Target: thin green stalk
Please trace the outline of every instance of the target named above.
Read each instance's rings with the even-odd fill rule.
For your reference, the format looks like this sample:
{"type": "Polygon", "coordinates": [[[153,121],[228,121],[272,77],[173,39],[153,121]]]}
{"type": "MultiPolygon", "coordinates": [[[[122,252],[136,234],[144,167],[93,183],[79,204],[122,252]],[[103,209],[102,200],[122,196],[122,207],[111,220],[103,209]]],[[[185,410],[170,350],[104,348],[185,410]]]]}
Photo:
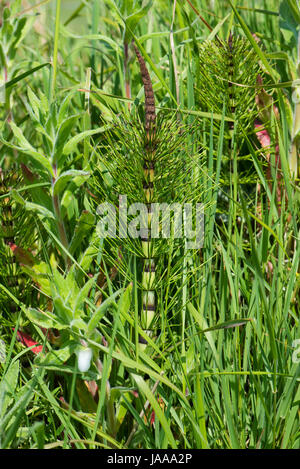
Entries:
{"type": "Polygon", "coordinates": [[[176,98],[178,106],[180,106],[180,97],[179,88],[178,75],[176,57],[174,40],[174,36],[173,32],[175,17],[176,8],[177,0],[174,0],[173,10],[171,27],[170,34],[170,44],[172,60],[173,66],[175,83],[176,93],[176,98]]]}
{"type": "MultiPolygon", "coordinates": [[[[91,75],[92,69],[88,67],[86,72],[86,76],[85,89],[87,90],[85,93],[85,112],[83,118],[83,131],[88,131],[91,127],[90,104],[91,75]]],[[[90,138],[88,135],[84,140],[84,151],[83,155],[84,163],[84,168],[89,171],[89,164],[90,142],[90,138]]]]}
{"type": "MultiPolygon", "coordinates": [[[[92,12],[92,35],[96,35],[98,32],[99,25],[100,11],[100,4],[99,0],[95,0],[93,1],[92,12]]],[[[91,63],[92,77],[93,83],[97,86],[97,80],[96,61],[96,57],[98,44],[97,41],[92,41],[91,63]]]]}
{"type": "Polygon", "coordinates": [[[296,85],[293,94],[296,98],[295,102],[293,119],[292,138],[291,147],[289,155],[289,166],[292,179],[295,180],[298,174],[298,170],[299,162],[298,164],[299,154],[299,150],[300,128],[300,29],[298,35],[297,59],[296,70],[296,78],[297,76],[296,85]]]}
{"type": "MultiPolygon", "coordinates": [[[[128,54],[129,50],[129,44],[125,42],[124,43],[123,47],[124,53],[124,65],[123,63],[124,78],[126,97],[126,98],[130,100],[131,98],[130,76],[129,72],[128,63],[129,58],[128,54]]],[[[132,102],[128,101],[128,108],[130,112],[131,103],[132,102]]]]}
{"type": "Polygon", "coordinates": [[[54,98],[55,94],[57,76],[58,60],[58,50],[59,38],[60,28],[61,6],[61,0],[56,0],[56,8],[55,29],[54,43],[53,56],[53,72],[52,76],[51,93],[51,100],[54,98]]]}

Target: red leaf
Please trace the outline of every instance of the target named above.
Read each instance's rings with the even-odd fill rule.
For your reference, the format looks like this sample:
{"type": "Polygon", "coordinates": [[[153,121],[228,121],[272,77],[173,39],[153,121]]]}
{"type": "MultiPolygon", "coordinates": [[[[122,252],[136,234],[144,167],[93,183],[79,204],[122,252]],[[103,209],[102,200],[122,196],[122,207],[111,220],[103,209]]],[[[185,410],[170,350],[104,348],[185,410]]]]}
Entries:
{"type": "Polygon", "coordinates": [[[16,257],[16,259],[19,263],[29,267],[33,266],[35,262],[35,260],[31,253],[23,248],[19,247],[14,243],[10,242],[9,245],[13,253],[16,257]]]}
{"type": "MultiPolygon", "coordinates": [[[[256,135],[260,143],[263,148],[270,148],[271,141],[270,136],[268,132],[263,126],[258,123],[255,123],[256,135]]],[[[269,160],[269,156],[268,154],[268,158],[269,160]]]]}
{"type": "Polygon", "coordinates": [[[26,333],[22,332],[18,330],[17,333],[17,338],[21,343],[27,347],[32,347],[31,350],[34,354],[37,354],[43,351],[43,346],[38,344],[36,341],[34,341],[30,335],[26,333]]]}

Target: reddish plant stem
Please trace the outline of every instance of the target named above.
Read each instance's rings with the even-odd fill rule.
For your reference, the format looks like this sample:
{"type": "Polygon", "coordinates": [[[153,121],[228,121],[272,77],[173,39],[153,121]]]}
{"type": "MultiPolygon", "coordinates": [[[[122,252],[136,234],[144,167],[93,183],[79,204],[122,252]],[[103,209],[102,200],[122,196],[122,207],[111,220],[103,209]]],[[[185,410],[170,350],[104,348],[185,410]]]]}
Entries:
{"type": "MultiPolygon", "coordinates": [[[[131,91],[129,75],[128,64],[129,57],[129,53],[128,51],[129,47],[128,43],[124,43],[124,72],[125,88],[126,98],[130,99],[131,97],[131,91]]],[[[129,100],[128,104],[128,108],[130,112],[130,110],[131,104],[129,100]]]]}

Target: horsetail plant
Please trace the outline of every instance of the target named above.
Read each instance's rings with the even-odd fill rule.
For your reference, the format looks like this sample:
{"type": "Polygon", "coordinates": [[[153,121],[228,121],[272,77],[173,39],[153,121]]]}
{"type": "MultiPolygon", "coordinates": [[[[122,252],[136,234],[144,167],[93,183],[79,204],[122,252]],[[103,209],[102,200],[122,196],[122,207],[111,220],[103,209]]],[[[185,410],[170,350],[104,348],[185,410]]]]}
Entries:
{"type": "MultiPolygon", "coordinates": [[[[16,297],[24,300],[28,285],[20,268],[16,262],[16,254],[22,245],[25,249],[34,245],[34,232],[28,229],[24,222],[26,218],[13,199],[11,191],[20,189],[24,181],[24,175],[29,169],[24,165],[20,165],[16,153],[4,145],[0,150],[0,216],[1,220],[0,231],[0,263],[1,269],[0,280],[6,287],[10,287],[16,297]]],[[[26,15],[18,15],[22,0],[17,0],[13,3],[3,2],[0,8],[0,113],[0,127],[1,135],[11,139],[11,134],[5,127],[4,123],[14,120],[14,109],[18,103],[19,95],[13,92],[12,83],[18,84],[21,80],[19,76],[20,72],[15,65],[15,58],[17,51],[21,49],[22,42],[29,31],[33,20],[26,15]]],[[[6,311],[16,311],[16,306],[9,298],[1,302],[2,291],[0,301],[2,308],[6,311]]]]}
{"type": "Polygon", "coordinates": [[[242,155],[242,147],[245,140],[245,135],[254,135],[254,122],[258,114],[255,104],[255,88],[258,74],[263,74],[257,54],[246,39],[230,32],[226,41],[222,40],[205,41],[200,47],[198,67],[199,67],[198,82],[198,101],[203,110],[222,113],[224,105],[226,116],[231,120],[227,125],[227,143],[224,147],[224,154],[222,160],[222,169],[221,180],[223,188],[219,203],[221,212],[225,215],[227,211],[227,203],[223,206],[229,195],[226,191],[226,186],[233,187],[234,192],[233,199],[237,201],[237,178],[239,183],[247,185],[253,183],[253,178],[249,170],[245,173],[243,161],[250,157],[242,155]]]}
{"type": "Polygon", "coordinates": [[[299,448],[299,258],[297,211],[299,204],[294,162],[299,150],[297,37],[299,33],[299,0],[264,0],[263,9],[254,8],[254,0],[245,0],[242,7],[223,1],[175,1],[166,8],[166,1],[94,0],[72,7],[70,2],[27,2],[3,0],[0,4],[0,362],[0,448],[177,449],[244,449],[299,448]],[[205,203],[205,235],[203,245],[194,242],[197,220],[188,227],[189,209],[205,203]],[[207,26],[199,31],[199,20],[207,26]]]}
{"type": "MultiPolygon", "coordinates": [[[[150,233],[152,217],[151,205],[154,200],[154,193],[155,149],[155,128],[156,124],[155,101],[151,80],[145,62],[136,46],[134,45],[135,52],[139,62],[142,80],[143,81],[145,97],[145,146],[143,166],[144,174],[143,187],[148,213],[148,235],[142,238],[142,248],[144,255],[143,263],[142,284],[143,289],[142,300],[141,327],[147,334],[151,336],[155,311],[155,292],[153,288],[155,280],[155,259],[153,256],[153,246],[151,242],[151,238],[150,233]]],[[[147,346],[147,341],[141,335],[139,338],[140,347],[147,346]]]]}
{"type": "MultiPolygon", "coordinates": [[[[21,187],[22,177],[19,170],[12,172],[11,170],[3,171],[0,167],[0,215],[1,219],[0,232],[0,264],[2,267],[0,274],[0,282],[12,291],[14,295],[20,300],[25,301],[26,292],[28,292],[28,281],[17,262],[18,255],[22,249],[20,246],[24,248],[33,247],[34,243],[35,233],[31,230],[29,230],[24,222],[25,219],[31,219],[31,215],[25,217],[23,212],[13,199],[10,192],[12,190],[16,190],[21,187]]],[[[2,291],[0,297],[0,304],[4,311],[16,312],[16,304],[6,297],[2,298],[2,291]]]]}
{"type": "MultiPolygon", "coordinates": [[[[155,332],[160,330],[165,318],[156,314],[159,297],[164,299],[163,286],[163,278],[169,261],[170,276],[178,277],[182,260],[177,252],[183,253],[187,236],[192,231],[178,225],[186,220],[187,210],[184,204],[201,204],[203,193],[200,182],[203,176],[201,151],[193,141],[197,121],[189,125],[179,120],[176,111],[172,114],[162,111],[156,114],[154,94],[150,76],[143,57],[135,44],[134,46],[144,87],[145,101],[144,111],[138,106],[133,106],[130,117],[126,118],[122,115],[116,119],[110,130],[106,134],[107,140],[102,142],[95,151],[96,155],[94,176],[91,181],[93,194],[97,194],[97,201],[113,203],[113,218],[119,217],[119,232],[100,230],[102,237],[111,238],[107,242],[106,255],[112,264],[119,258],[118,266],[119,274],[127,276],[129,281],[137,281],[139,293],[138,303],[139,315],[139,331],[136,336],[139,350],[144,350],[148,344],[153,344],[154,336],[161,337],[155,332]],[[129,236],[137,226],[137,220],[131,218],[140,211],[138,237],[129,236]],[[123,213],[123,206],[129,204],[128,217],[128,234],[123,213]],[[127,266],[133,262],[137,263],[138,270],[136,276],[133,269],[129,272],[127,266]],[[144,122],[141,121],[140,113],[144,113],[144,122]],[[132,210],[132,204],[137,204],[136,209],[132,210]],[[169,223],[166,220],[170,214],[169,223]]],[[[108,214],[99,223],[103,226],[103,220],[109,221],[108,214]]],[[[171,306],[165,305],[165,315],[171,306]]],[[[196,218],[200,209],[196,206],[196,218]]],[[[104,215],[102,208],[98,215],[104,215]]],[[[161,303],[159,309],[164,310],[161,303]]]]}

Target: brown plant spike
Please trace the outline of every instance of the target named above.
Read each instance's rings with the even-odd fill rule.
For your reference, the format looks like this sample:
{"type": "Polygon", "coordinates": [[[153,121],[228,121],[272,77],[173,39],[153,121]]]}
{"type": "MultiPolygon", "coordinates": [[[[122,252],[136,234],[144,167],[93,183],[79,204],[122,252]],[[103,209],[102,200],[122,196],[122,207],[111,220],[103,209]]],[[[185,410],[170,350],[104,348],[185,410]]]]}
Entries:
{"type": "Polygon", "coordinates": [[[145,100],[145,128],[148,139],[150,136],[150,131],[153,131],[155,128],[156,117],[155,108],[155,101],[153,89],[151,79],[145,63],[145,61],[135,44],[133,44],[139,63],[142,80],[144,86],[145,100]]]}
{"type": "MultiPolygon", "coordinates": [[[[142,237],[141,240],[144,254],[142,280],[142,301],[141,324],[143,329],[150,338],[153,332],[152,325],[155,314],[155,293],[153,285],[155,278],[155,260],[152,254],[151,236],[149,234],[152,216],[151,206],[154,196],[154,181],[155,159],[155,146],[154,142],[156,118],[154,93],[150,76],[143,57],[134,43],[135,54],[138,58],[145,96],[145,148],[143,165],[144,171],[144,178],[143,185],[145,198],[148,209],[148,232],[147,237],[142,237]]],[[[139,340],[141,350],[147,346],[147,341],[140,335],[139,340]]]]}

